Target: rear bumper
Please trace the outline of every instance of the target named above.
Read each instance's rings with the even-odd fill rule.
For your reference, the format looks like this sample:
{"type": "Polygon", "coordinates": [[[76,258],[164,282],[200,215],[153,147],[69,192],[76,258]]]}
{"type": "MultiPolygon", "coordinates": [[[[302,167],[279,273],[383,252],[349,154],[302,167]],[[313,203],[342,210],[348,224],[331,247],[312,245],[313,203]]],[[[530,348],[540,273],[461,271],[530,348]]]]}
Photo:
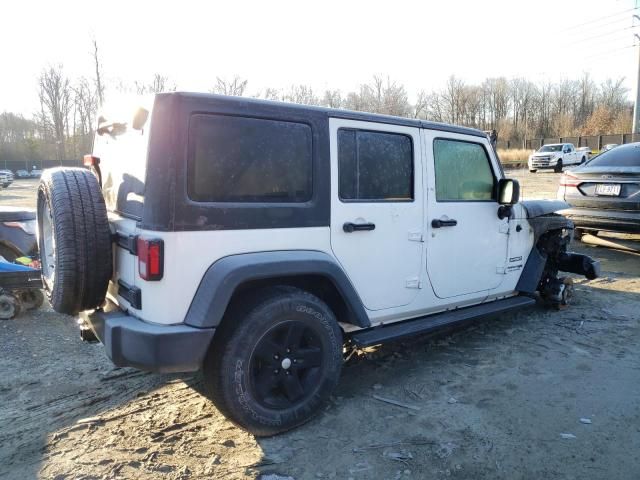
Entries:
{"type": "Polygon", "coordinates": [[[144,370],[164,373],[197,371],[200,367],[215,332],[214,328],[197,328],[184,325],[162,325],[146,323],[119,310],[107,312],[98,310],[80,313],[81,319],[87,322],[98,338],[104,345],[108,356],[117,367],[129,366],[144,370]]]}
{"type": "Polygon", "coordinates": [[[610,210],[604,210],[580,208],[572,208],[561,212],[563,215],[572,220],[576,227],[591,228],[616,232],[633,233],[640,233],[640,212],[634,212],[610,210]]]}

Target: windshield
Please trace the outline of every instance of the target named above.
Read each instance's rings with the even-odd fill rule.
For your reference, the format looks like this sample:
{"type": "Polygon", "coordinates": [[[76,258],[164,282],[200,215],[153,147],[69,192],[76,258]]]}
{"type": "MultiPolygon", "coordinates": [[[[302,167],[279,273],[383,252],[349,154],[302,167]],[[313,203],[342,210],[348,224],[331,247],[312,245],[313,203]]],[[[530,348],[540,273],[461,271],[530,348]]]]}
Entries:
{"type": "Polygon", "coordinates": [[[558,152],[562,151],[562,145],[546,145],[541,147],[538,151],[541,152],[558,152]]]}
{"type": "Polygon", "coordinates": [[[587,165],[592,166],[628,167],[640,167],[640,144],[630,145],[620,146],[602,153],[591,160],[587,165]]]}

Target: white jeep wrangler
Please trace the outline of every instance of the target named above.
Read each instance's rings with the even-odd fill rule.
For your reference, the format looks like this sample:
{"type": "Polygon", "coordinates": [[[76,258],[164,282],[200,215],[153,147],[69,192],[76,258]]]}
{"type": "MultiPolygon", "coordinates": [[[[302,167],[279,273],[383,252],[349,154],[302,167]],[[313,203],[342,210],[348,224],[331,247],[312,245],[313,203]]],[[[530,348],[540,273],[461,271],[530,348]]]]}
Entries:
{"type": "Polygon", "coordinates": [[[98,337],[114,364],[161,372],[203,371],[204,382],[216,406],[236,424],[257,435],[271,435],[299,425],[316,413],[338,383],[344,351],[426,332],[534,304],[536,295],[557,306],[565,302],[569,284],[557,272],[567,271],[596,278],[599,264],[585,256],[567,253],[573,227],[570,221],[552,212],[568,207],[564,202],[518,202],[519,185],[506,178],[485,134],[478,130],[409,119],[241,98],[185,93],[157,94],[149,104],[105,112],[99,119],[93,153],[84,157],[88,169],[59,168],[45,171],[38,190],[38,227],[44,281],[52,306],[59,312],[82,316],[84,338],[98,337]]]}

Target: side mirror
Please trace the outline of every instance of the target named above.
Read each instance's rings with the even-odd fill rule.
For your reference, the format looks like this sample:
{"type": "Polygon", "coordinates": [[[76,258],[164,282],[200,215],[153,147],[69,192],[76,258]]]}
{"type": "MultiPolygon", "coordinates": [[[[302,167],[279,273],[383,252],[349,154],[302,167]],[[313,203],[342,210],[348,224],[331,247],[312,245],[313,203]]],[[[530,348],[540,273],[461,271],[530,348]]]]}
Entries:
{"type": "Polygon", "coordinates": [[[518,181],[514,179],[500,179],[498,183],[498,203],[501,205],[513,205],[518,203],[520,194],[520,186],[518,181]]]}
{"type": "Polygon", "coordinates": [[[141,107],[136,110],[132,122],[132,128],[136,130],[142,130],[146,123],[149,115],[149,111],[141,107]]]}

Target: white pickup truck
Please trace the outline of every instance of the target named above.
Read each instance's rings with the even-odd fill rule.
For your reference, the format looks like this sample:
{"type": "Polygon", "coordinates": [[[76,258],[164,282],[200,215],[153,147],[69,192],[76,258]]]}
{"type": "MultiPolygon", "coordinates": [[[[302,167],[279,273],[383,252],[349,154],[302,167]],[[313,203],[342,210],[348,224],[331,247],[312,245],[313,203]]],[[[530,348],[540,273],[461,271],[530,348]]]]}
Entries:
{"type": "Polygon", "coordinates": [[[552,144],[544,145],[538,150],[529,156],[528,163],[529,172],[535,172],[539,169],[546,168],[553,168],[555,172],[562,172],[563,167],[569,165],[578,165],[584,163],[588,158],[587,153],[583,151],[576,151],[575,146],[569,143],[562,143],[558,144],[552,144]]]}

